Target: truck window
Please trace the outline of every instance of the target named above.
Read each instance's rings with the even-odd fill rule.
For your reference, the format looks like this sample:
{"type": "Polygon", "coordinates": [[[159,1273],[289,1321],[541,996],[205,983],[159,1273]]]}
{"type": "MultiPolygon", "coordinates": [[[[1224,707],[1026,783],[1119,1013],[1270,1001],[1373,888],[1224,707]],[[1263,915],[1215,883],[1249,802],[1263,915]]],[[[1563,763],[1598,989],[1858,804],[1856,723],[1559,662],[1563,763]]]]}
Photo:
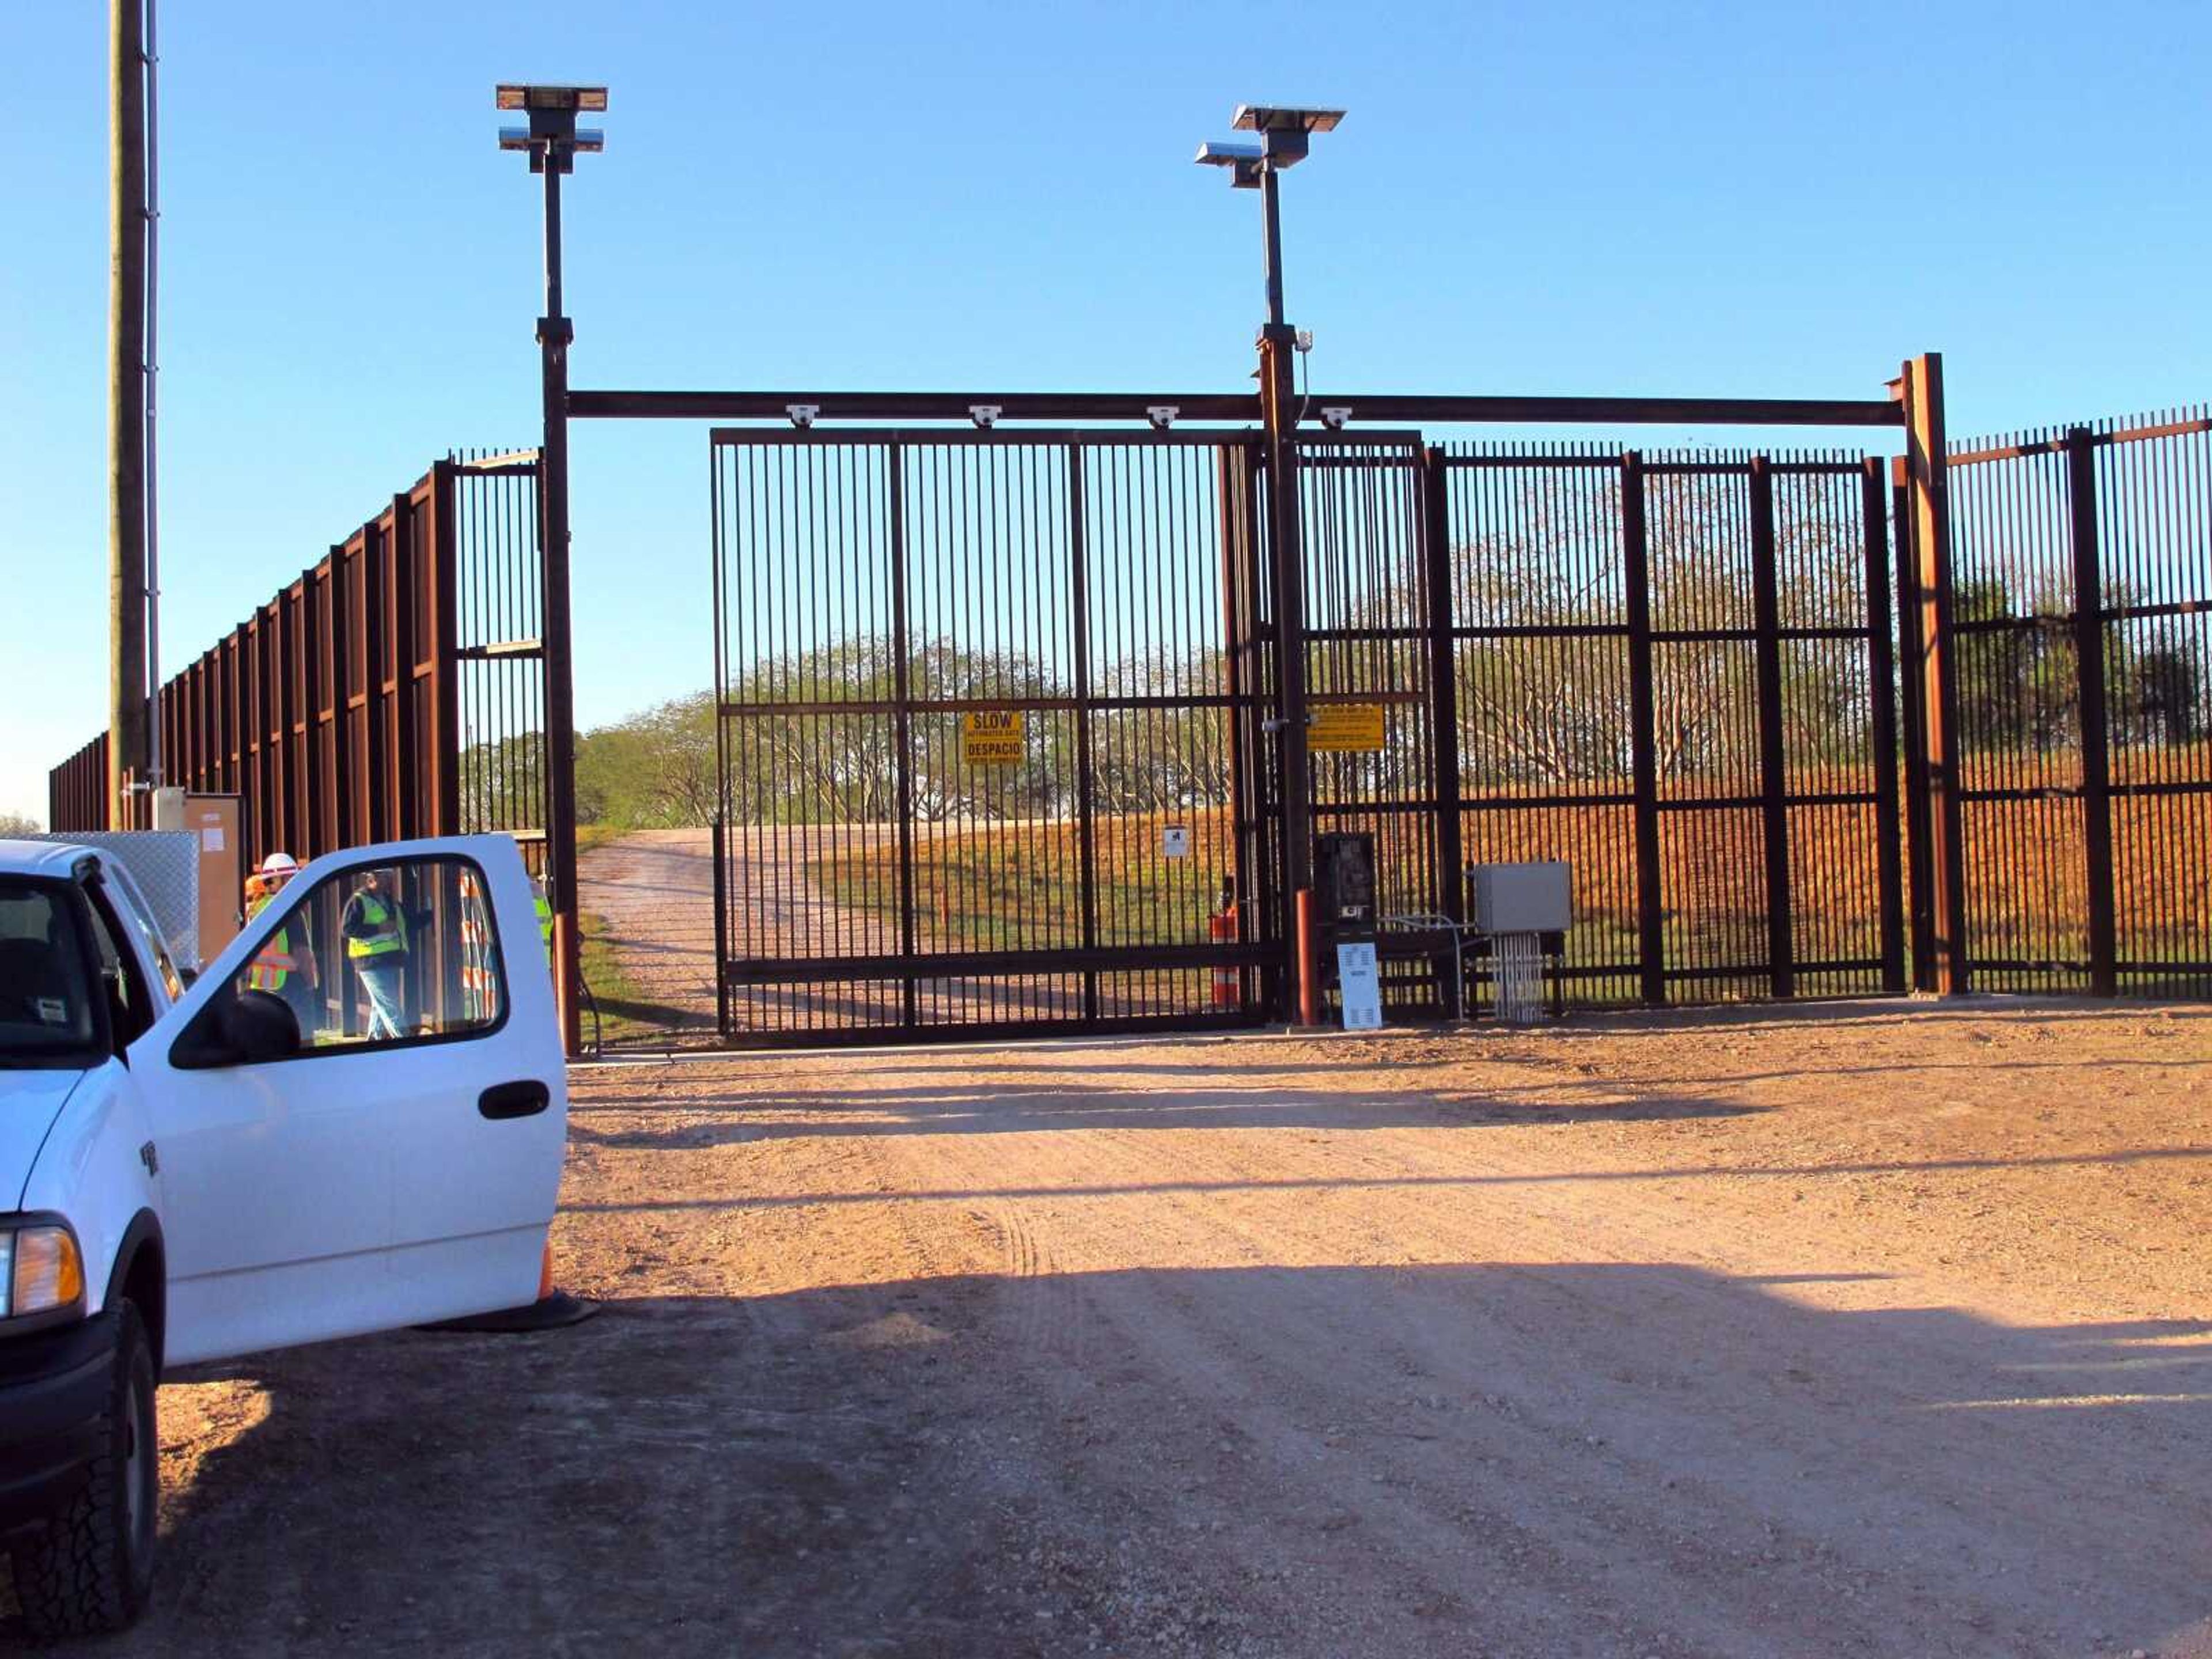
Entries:
{"type": "Polygon", "coordinates": [[[92,1001],[94,981],[83,957],[66,887],[58,883],[0,876],[0,1066],[82,1066],[94,1058],[97,1029],[92,1001]]]}
{"type": "Polygon", "coordinates": [[[101,884],[95,879],[87,885],[94,947],[99,956],[98,970],[108,1004],[111,1033],[115,1052],[119,1055],[151,1025],[155,1012],[150,992],[137,955],[125,942],[131,937],[121,924],[101,884]]]}
{"type": "Polygon", "coordinates": [[[289,1005],[300,1025],[302,1058],[325,1052],[461,1036],[491,1030],[505,1018],[507,982],[487,885],[473,862],[448,856],[398,860],[344,870],[304,890],[285,890],[274,902],[283,918],[237,981],[235,988],[274,994],[289,1005]]]}

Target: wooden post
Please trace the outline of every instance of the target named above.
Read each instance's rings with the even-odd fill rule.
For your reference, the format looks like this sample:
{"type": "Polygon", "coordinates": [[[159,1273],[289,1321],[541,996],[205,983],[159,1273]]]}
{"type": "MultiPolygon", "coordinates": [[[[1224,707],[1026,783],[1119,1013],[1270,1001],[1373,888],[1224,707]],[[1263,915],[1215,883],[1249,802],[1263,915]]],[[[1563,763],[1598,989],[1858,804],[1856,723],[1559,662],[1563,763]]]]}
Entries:
{"type": "Polygon", "coordinates": [[[1927,866],[1932,957],[1929,988],[1943,995],[1963,995],[1970,987],[1963,880],[1963,836],[1955,693],[1951,662],[1952,626],[1951,552],[1946,428],[1941,355],[1929,353],[1906,362],[1898,385],[1905,415],[1907,497],[1917,571],[1919,658],[1907,667],[1920,681],[1929,824],[1927,866]]]}
{"type": "Polygon", "coordinates": [[[143,0],[111,0],[111,219],[109,473],[111,638],[107,781],[109,827],[123,830],[135,826],[130,783],[146,773],[148,757],[146,508],[145,505],[146,189],[145,64],[143,0]]]}

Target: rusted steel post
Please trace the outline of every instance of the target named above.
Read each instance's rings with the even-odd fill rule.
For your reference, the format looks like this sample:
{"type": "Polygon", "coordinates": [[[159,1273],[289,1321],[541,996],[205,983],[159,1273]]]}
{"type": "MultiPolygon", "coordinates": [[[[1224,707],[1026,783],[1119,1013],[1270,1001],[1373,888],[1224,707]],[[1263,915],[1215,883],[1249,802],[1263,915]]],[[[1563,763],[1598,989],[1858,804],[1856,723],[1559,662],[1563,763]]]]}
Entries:
{"type": "Polygon", "coordinates": [[[1448,469],[1445,452],[1431,446],[1425,450],[1420,480],[1421,549],[1425,566],[1432,763],[1431,793],[1435,808],[1435,908],[1455,921],[1463,919],[1463,843],[1460,806],[1461,782],[1448,469]]]}
{"type": "Polygon", "coordinates": [[[2084,810],[2088,943],[2092,994],[2110,997],[2117,993],[2117,929],[2111,800],[2106,642],[2094,435],[2088,428],[2076,426],[2069,429],[2064,442],[2068,469],[2084,810]]]}
{"type": "Polygon", "coordinates": [[[1322,1024],[1320,979],[1313,895],[1310,889],[1302,887],[1295,890],[1293,941],[1297,960],[1297,1017],[1299,1025],[1310,1028],[1322,1024]]]}
{"type": "Polygon", "coordinates": [[[1626,610],[1640,993],[1646,1006],[1662,1006],[1666,1000],[1657,800],[1656,723],[1644,458],[1640,452],[1630,451],[1621,456],[1620,482],[1625,599],[1626,610]]]}
{"type": "Polygon", "coordinates": [[[1778,587],[1772,477],[1770,458],[1760,454],[1750,461],[1748,484],[1753,578],[1755,667],[1758,700],[1761,808],[1766,908],[1766,943],[1771,995],[1780,1000],[1795,996],[1795,975],[1786,787],[1778,587]]]}
{"type": "Polygon", "coordinates": [[[1892,631],[1891,575],[1881,459],[1869,455],[1863,459],[1861,477],[1871,724],[1870,730],[1875,801],[1875,834],[1882,991],[1898,996],[1906,990],[1903,909],[1895,661],[1892,631]]]}
{"type": "Polygon", "coordinates": [[[1952,654],[1951,548],[1947,443],[1941,356],[1931,352],[1906,362],[1899,385],[1905,417],[1908,502],[1917,570],[1920,657],[1908,667],[1921,681],[1929,828],[1927,862],[1931,926],[1931,988],[1943,995],[1962,995],[1969,988],[1970,973],[1964,887],[1961,780],[1952,654]]]}

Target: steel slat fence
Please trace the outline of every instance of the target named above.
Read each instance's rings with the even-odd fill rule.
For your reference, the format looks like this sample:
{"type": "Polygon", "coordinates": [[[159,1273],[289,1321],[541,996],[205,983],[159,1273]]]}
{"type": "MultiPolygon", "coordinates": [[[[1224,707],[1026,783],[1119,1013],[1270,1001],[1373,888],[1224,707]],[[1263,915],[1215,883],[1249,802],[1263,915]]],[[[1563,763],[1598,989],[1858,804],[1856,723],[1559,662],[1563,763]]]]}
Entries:
{"type": "MultiPolygon", "coordinates": [[[[507,830],[530,848],[543,836],[543,665],[535,653],[485,651],[503,617],[536,615],[535,455],[493,460],[443,460],[161,687],[157,706],[165,781],[194,793],[237,795],[241,845],[248,866],[280,850],[303,860],[334,850],[412,836],[507,830]],[[486,659],[508,664],[506,684],[489,696],[477,684],[486,659]]],[[[50,778],[50,826],[63,831],[109,827],[105,733],[54,769],[50,778]]]]}
{"type": "Polygon", "coordinates": [[[1952,681],[1959,740],[1967,963],[1979,989],[2212,995],[2212,708],[2207,668],[2212,641],[2212,417],[2203,408],[1961,441],[1951,449],[1952,681]]]}

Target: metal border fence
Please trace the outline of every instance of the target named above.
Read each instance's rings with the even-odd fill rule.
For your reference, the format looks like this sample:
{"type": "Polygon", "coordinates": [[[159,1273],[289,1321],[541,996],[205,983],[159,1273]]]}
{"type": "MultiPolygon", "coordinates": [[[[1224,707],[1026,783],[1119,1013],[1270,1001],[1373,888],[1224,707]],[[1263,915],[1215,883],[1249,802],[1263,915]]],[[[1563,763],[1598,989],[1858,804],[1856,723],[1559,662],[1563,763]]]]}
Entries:
{"type": "MultiPolygon", "coordinates": [[[[395,838],[499,830],[514,832],[528,851],[543,840],[544,816],[543,663],[529,628],[537,592],[535,455],[442,460],[161,688],[158,707],[166,782],[196,793],[237,795],[244,856],[250,866],[280,849],[301,859],[395,838]]],[[[52,772],[49,823],[58,831],[109,828],[106,737],[103,733],[52,772]]]]}
{"type": "Polygon", "coordinates": [[[1951,720],[1956,733],[1966,962],[1973,986],[1990,989],[2204,996],[2212,994],[2212,413],[2203,407],[1964,441],[1952,447],[1951,720]]]}

